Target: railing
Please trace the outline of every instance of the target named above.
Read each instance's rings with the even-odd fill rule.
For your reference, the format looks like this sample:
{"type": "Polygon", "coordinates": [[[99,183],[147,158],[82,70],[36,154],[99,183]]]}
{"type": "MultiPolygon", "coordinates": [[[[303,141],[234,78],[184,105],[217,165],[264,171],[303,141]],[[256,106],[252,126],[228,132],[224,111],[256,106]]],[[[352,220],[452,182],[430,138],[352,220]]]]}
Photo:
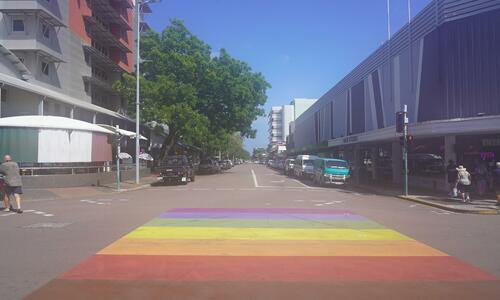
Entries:
{"type": "MultiPolygon", "coordinates": [[[[100,163],[19,163],[20,171],[21,175],[26,176],[36,176],[59,175],[69,175],[84,174],[101,173],[116,172],[116,165],[109,162],[102,162],[100,163]]],[[[120,171],[135,170],[135,163],[131,162],[129,163],[120,163],[120,171]]],[[[142,168],[147,168],[147,162],[141,161],[140,166],[142,168]]]]}

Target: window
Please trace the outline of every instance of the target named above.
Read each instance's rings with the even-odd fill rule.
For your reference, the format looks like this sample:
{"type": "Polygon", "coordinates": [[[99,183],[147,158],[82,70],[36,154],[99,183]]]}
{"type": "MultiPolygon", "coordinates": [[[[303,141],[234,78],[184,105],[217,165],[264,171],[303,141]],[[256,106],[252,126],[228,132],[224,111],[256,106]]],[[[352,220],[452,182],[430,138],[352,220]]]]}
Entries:
{"type": "Polygon", "coordinates": [[[50,39],[50,26],[47,24],[43,22],[42,21],[42,25],[41,27],[43,36],[47,39],[50,39]]]}
{"type": "Polygon", "coordinates": [[[43,62],[42,60],[41,65],[41,70],[44,75],[49,76],[49,64],[47,62],[43,62]]]}
{"type": "Polygon", "coordinates": [[[25,30],[24,20],[22,19],[13,19],[12,26],[13,24],[13,32],[24,32],[25,30]]]}

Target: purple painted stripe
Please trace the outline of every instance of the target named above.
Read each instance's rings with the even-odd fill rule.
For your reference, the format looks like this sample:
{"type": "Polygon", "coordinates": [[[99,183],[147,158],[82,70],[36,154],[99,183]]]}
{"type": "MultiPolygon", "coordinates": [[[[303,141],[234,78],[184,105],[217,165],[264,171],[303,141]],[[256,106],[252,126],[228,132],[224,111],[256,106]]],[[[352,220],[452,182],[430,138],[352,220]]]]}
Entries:
{"type": "Polygon", "coordinates": [[[174,213],[283,213],[290,214],[288,213],[307,214],[352,214],[350,210],[336,209],[330,209],[300,208],[174,208],[167,211],[174,213]]]}
{"type": "Polygon", "coordinates": [[[351,214],[290,214],[282,214],[250,213],[164,213],[160,215],[160,218],[177,218],[200,219],[260,219],[264,220],[269,219],[287,219],[291,220],[295,219],[312,220],[368,220],[362,216],[351,214]]]}

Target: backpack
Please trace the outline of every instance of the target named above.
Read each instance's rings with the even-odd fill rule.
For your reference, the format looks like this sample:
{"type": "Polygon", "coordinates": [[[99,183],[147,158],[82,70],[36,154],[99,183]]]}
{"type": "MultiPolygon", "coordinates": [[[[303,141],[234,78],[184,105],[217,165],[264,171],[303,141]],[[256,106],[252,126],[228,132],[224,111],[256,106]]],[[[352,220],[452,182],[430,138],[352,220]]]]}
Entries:
{"type": "Polygon", "coordinates": [[[470,185],[471,183],[470,178],[470,174],[466,171],[459,171],[458,174],[458,183],[464,185],[470,185]]]}

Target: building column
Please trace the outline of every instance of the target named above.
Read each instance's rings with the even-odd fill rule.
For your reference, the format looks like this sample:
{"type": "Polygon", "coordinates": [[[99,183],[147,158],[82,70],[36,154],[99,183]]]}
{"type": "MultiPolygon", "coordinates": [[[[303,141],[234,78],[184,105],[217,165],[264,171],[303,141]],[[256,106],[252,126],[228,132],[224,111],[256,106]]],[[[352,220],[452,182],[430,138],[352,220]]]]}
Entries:
{"type": "Polygon", "coordinates": [[[393,183],[398,183],[396,184],[402,183],[402,176],[403,176],[402,172],[403,162],[402,147],[400,144],[399,139],[397,140],[392,142],[392,160],[391,158],[392,163],[393,183]]]}
{"type": "Polygon", "coordinates": [[[92,120],[93,124],[96,124],[97,113],[94,113],[93,116],[92,120]]]}
{"type": "Polygon", "coordinates": [[[353,146],[354,158],[354,164],[356,172],[355,172],[354,176],[354,180],[355,184],[359,184],[361,182],[360,179],[360,171],[361,167],[360,158],[360,146],[361,145],[357,144],[353,146]]]}
{"type": "MultiPolygon", "coordinates": [[[[458,164],[457,160],[457,156],[455,151],[456,137],[457,136],[445,136],[444,139],[444,145],[445,143],[444,152],[444,165],[447,166],[449,160],[453,160],[456,164],[458,164]]],[[[445,182],[449,182],[447,180],[447,172],[445,172],[445,182]]]]}
{"type": "Polygon", "coordinates": [[[38,105],[38,115],[43,116],[44,114],[45,97],[44,96],[40,96],[40,99],[38,105]]]}
{"type": "Polygon", "coordinates": [[[73,107],[75,106],[71,107],[70,112],[70,118],[73,119],[74,119],[74,111],[75,107],[73,107]]]}
{"type": "Polygon", "coordinates": [[[373,181],[377,181],[379,179],[378,168],[378,163],[379,165],[378,158],[379,158],[378,153],[378,147],[373,147],[369,150],[371,150],[372,170],[372,179],[373,181]]]}

